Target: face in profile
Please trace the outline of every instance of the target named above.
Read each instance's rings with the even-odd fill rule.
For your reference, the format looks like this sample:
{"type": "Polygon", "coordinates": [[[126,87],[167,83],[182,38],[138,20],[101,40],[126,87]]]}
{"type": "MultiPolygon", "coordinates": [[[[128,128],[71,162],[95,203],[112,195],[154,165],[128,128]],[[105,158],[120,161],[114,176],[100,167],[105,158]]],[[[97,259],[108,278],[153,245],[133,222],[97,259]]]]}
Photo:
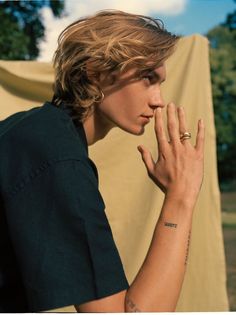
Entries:
{"type": "Polygon", "coordinates": [[[157,68],[148,70],[137,75],[138,71],[134,67],[116,78],[112,84],[108,83],[109,78],[107,79],[101,80],[101,88],[105,96],[102,102],[97,107],[96,111],[104,122],[112,127],[117,126],[126,131],[137,136],[143,134],[145,125],[149,123],[154,114],[154,110],[158,107],[164,107],[164,103],[161,94],[161,85],[166,77],[166,70],[164,64],[157,68]]]}

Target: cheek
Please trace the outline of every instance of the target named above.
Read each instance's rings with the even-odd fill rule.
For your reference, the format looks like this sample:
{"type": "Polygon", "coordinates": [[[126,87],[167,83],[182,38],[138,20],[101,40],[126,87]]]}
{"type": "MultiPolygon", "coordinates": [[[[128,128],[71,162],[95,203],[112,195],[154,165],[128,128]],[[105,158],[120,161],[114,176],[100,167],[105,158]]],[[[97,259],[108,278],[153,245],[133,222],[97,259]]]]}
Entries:
{"type": "Polygon", "coordinates": [[[104,100],[102,104],[100,105],[101,111],[108,115],[112,115],[114,119],[115,118],[119,118],[119,119],[123,117],[125,120],[125,117],[130,115],[133,111],[134,113],[136,109],[134,98],[130,93],[121,92],[123,93],[121,93],[117,92],[107,96],[104,100]]]}
{"type": "Polygon", "coordinates": [[[134,86],[129,86],[128,88],[123,90],[122,93],[120,93],[116,95],[116,99],[115,101],[117,105],[117,109],[119,109],[119,111],[125,115],[137,116],[141,114],[145,103],[144,99],[145,97],[144,93],[141,91],[139,86],[133,85],[134,86]]]}
{"type": "Polygon", "coordinates": [[[143,90],[143,85],[136,83],[125,87],[116,92],[110,93],[105,93],[106,96],[102,104],[99,105],[100,111],[108,120],[117,126],[126,131],[133,134],[142,134],[144,129],[143,129],[145,124],[140,117],[146,110],[145,106],[146,102],[145,98],[147,94],[143,90]]]}

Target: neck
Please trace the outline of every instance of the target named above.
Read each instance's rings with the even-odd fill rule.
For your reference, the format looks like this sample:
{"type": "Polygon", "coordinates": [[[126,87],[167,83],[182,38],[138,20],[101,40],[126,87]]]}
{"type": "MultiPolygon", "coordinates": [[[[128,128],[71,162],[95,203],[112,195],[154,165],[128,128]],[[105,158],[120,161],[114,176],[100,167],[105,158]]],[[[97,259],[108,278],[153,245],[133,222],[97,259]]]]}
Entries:
{"type": "Polygon", "coordinates": [[[107,134],[114,126],[108,119],[101,115],[98,111],[94,111],[83,123],[83,125],[85,132],[88,145],[91,145],[100,140],[104,138],[107,134]]]}

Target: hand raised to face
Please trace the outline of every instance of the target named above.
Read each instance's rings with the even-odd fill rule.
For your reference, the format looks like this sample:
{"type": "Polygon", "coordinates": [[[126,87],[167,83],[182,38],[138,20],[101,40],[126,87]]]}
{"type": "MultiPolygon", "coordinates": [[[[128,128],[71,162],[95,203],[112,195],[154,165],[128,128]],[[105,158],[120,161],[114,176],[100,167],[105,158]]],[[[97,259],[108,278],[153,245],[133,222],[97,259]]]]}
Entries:
{"type": "Polygon", "coordinates": [[[195,145],[193,146],[188,139],[191,135],[181,136],[186,132],[188,132],[187,127],[184,109],[182,107],[176,108],[174,103],[167,104],[167,121],[168,139],[165,133],[165,131],[161,108],[157,108],[155,111],[155,132],[157,141],[158,157],[157,161],[154,160],[149,150],[142,145],[137,147],[141,154],[149,176],[158,187],[166,194],[171,192],[179,194],[187,194],[193,198],[196,198],[200,189],[203,177],[204,147],[204,125],[201,119],[198,122],[198,128],[195,145]]]}

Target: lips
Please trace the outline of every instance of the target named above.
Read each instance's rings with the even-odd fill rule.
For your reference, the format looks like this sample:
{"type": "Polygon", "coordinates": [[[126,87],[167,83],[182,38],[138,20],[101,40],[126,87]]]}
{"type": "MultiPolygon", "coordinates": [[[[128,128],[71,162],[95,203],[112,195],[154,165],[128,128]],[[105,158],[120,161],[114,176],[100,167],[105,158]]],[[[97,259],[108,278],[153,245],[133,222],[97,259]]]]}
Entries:
{"type": "Polygon", "coordinates": [[[149,120],[153,118],[155,116],[151,115],[143,115],[140,117],[143,117],[149,119],[149,120]]]}
{"type": "Polygon", "coordinates": [[[142,115],[141,117],[144,123],[146,124],[150,122],[150,120],[151,116],[144,116],[142,115]]]}

